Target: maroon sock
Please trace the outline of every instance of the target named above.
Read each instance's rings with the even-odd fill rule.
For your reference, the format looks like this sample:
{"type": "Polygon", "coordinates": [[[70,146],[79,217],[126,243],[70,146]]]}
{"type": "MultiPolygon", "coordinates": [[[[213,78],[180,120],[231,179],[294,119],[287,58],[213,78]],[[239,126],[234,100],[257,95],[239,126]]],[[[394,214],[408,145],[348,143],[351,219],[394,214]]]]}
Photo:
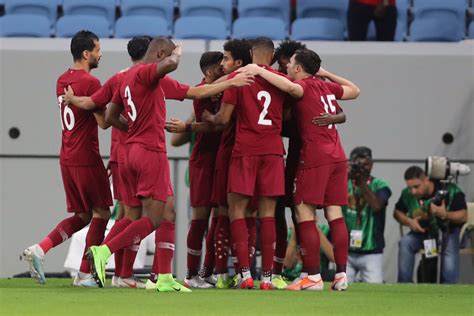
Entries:
{"type": "Polygon", "coordinates": [[[310,275],[320,274],[320,245],[319,234],[317,230],[315,221],[311,220],[309,221],[305,221],[298,224],[300,238],[302,259],[304,270],[306,272],[310,275]]]}
{"type": "Polygon", "coordinates": [[[217,224],[217,217],[212,217],[211,219],[211,223],[207,233],[206,240],[206,251],[204,259],[203,266],[202,276],[205,277],[209,277],[213,272],[215,264],[215,258],[214,237],[217,224]]]}
{"type": "Polygon", "coordinates": [[[103,242],[104,244],[107,243],[114,237],[121,232],[133,221],[127,218],[123,218],[121,219],[116,221],[105,238],[103,242]]]}
{"type": "Polygon", "coordinates": [[[167,274],[172,273],[172,265],[175,246],[175,223],[168,221],[163,221],[160,225],[156,232],[156,237],[155,241],[156,247],[156,251],[158,262],[158,274],[167,274]]]}
{"type": "Polygon", "coordinates": [[[187,273],[186,278],[190,278],[195,276],[198,274],[201,257],[202,248],[202,244],[203,238],[208,226],[208,220],[202,219],[196,219],[191,221],[191,224],[188,232],[187,241],[187,273]]]}
{"type": "Polygon", "coordinates": [[[348,256],[348,243],[349,245],[348,234],[346,224],[344,218],[339,218],[329,222],[331,240],[333,245],[334,251],[334,255],[336,263],[336,273],[342,272],[346,271],[347,260],[348,256]]]}
{"type": "Polygon", "coordinates": [[[276,237],[275,228],[275,217],[264,217],[260,219],[260,239],[262,258],[262,274],[269,275],[272,271],[273,261],[275,250],[275,241],[276,237]]]}
{"type": "Polygon", "coordinates": [[[215,261],[216,273],[219,274],[228,273],[228,261],[230,232],[229,225],[230,225],[228,216],[219,215],[218,218],[215,233],[215,243],[214,247],[215,251],[215,261]]]}
{"type": "Polygon", "coordinates": [[[58,224],[39,244],[45,254],[52,248],[62,243],[68,239],[76,232],[83,228],[87,225],[78,215],[74,215],[65,219],[58,224]]]}
{"type": "Polygon", "coordinates": [[[250,267],[249,263],[248,242],[248,232],[245,219],[237,219],[231,222],[230,227],[231,237],[233,245],[232,246],[235,252],[235,255],[238,261],[238,265],[239,269],[235,272],[239,272],[242,270],[248,270],[250,267]]]}
{"type": "Polygon", "coordinates": [[[85,254],[89,248],[89,247],[99,245],[102,243],[108,221],[108,219],[92,218],[86,238],[86,243],[84,253],[79,271],[83,273],[90,273],[90,262],[85,254]]]}
{"type": "Polygon", "coordinates": [[[133,276],[133,267],[137,254],[140,244],[135,244],[133,245],[128,247],[124,249],[123,250],[123,254],[122,265],[120,275],[121,278],[128,278],[133,276]]]}
{"type": "Polygon", "coordinates": [[[150,218],[144,217],[140,219],[133,222],[129,225],[124,230],[109,241],[106,244],[111,252],[111,253],[115,253],[116,251],[140,242],[144,238],[150,234],[154,229],[153,223],[150,218]]]}
{"type": "Polygon", "coordinates": [[[254,217],[246,217],[245,220],[247,228],[248,234],[248,247],[249,263],[252,264],[256,249],[256,245],[257,239],[256,234],[257,236],[256,229],[256,218],[254,217]]]}
{"type": "Polygon", "coordinates": [[[120,277],[122,270],[123,257],[124,253],[124,249],[117,250],[114,254],[115,269],[114,274],[115,276],[120,277]]]}
{"type": "Polygon", "coordinates": [[[276,221],[275,229],[276,231],[276,241],[275,254],[273,264],[273,274],[281,275],[283,268],[283,262],[286,254],[287,242],[288,231],[286,222],[286,218],[284,221],[276,221]]]}

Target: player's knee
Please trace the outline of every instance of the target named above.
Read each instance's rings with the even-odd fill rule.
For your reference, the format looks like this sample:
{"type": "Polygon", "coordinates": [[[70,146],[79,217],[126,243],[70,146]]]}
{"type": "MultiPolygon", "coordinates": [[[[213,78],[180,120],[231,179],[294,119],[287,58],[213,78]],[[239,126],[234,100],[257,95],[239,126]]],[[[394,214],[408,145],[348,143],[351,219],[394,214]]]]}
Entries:
{"type": "Polygon", "coordinates": [[[92,217],[92,213],[90,212],[79,212],[81,213],[76,213],[76,217],[77,216],[82,219],[83,223],[87,225],[91,221],[92,217]]]}

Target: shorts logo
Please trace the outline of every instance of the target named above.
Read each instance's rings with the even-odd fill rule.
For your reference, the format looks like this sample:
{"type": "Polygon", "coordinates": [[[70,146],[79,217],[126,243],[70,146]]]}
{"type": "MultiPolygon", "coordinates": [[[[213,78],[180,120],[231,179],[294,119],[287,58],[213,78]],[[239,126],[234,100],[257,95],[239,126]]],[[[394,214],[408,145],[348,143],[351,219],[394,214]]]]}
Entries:
{"type": "Polygon", "coordinates": [[[297,186],[297,178],[295,178],[293,184],[293,194],[297,193],[296,192],[297,186]]]}

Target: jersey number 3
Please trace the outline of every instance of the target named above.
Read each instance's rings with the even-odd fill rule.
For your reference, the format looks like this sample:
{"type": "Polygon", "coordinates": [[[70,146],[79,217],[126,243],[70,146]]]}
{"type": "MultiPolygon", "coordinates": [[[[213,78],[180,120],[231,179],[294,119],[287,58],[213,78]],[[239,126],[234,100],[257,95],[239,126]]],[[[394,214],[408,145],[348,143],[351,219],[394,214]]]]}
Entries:
{"type": "Polygon", "coordinates": [[[269,119],[265,119],[265,117],[268,113],[268,109],[270,105],[271,101],[271,95],[266,91],[261,91],[257,93],[257,98],[260,102],[263,98],[264,102],[263,105],[263,109],[259,116],[258,124],[260,125],[271,126],[273,122],[269,119]]]}
{"type": "Polygon", "coordinates": [[[70,107],[67,105],[64,106],[64,111],[62,108],[63,100],[63,96],[59,96],[58,99],[58,103],[60,112],[61,124],[62,130],[66,129],[70,131],[74,128],[75,123],[75,119],[74,114],[70,107]]]}
{"type": "Polygon", "coordinates": [[[133,101],[132,102],[132,97],[131,92],[129,86],[126,86],[125,91],[125,96],[127,99],[127,103],[130,108],[130,112],[128,113],[127,113],[129,117],[132,121],[133,122],[135,121],[137,117],[137,113],[135,105],[133,101]]]}

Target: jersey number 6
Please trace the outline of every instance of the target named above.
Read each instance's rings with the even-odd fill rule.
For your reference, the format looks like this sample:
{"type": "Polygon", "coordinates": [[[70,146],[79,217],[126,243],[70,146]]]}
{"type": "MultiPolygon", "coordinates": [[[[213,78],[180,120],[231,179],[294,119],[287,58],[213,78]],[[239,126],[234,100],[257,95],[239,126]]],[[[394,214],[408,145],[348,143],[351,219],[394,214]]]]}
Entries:
{"type": "Polygon", "coordinates": [[[64,112],[62,109],[63,100],[63,96],[59,96],[58,99],[58,103],[60,111],[61,125],[63,131],[65,128],[70,131],[74,128],[75,123],[75,119],[73,111],[69,108],[68,104],[64,106],[64,112]]]}

